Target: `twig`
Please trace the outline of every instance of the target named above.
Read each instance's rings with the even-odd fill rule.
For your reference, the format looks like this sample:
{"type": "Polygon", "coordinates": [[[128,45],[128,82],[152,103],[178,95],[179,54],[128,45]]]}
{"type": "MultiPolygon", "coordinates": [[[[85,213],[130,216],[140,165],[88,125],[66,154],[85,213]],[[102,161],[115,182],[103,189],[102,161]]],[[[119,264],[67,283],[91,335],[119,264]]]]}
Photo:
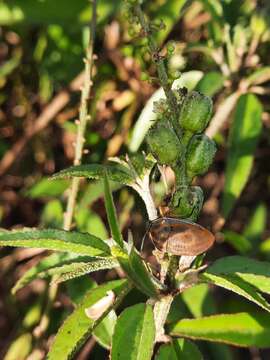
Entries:
{"type": "Polygon", "coordinates": [[[84,75],[82,71],[71,83],[67,90],[63,90],[58,94],[54,98],[44,109],[40,116],[37,117],[34,123],[33,127],[27,129],[23,137],[14,144],[10,150],[6,152],[2,159],[0,163],[0,176],[4,174],[12,165],[16,161],[31,138],[46,127],[55,117],[64,107],[68,102],[70,98],[69,91],[78,91],[82,84],[84,75]]]}
{"type": "MultiPolygon", "coordinates": [[[[74,165],[80,165],[83,152],[83,146],[85,141],[84,136],[87,122],[90,118],[88,111],[88,102],[92,85],[93,52],[93,47],[95,38],[96,18],[96,0],[92,0],[92,8],[93,12],[91,24],[90,33],[89,45],[86,51],[85,68],[85,74],[84,85],[82,89],[80,110],[79,119],[76,142],[75,153],[74,165]]],[[[77,194],[78,193],[80,178],[73,178],[72,181],[64,222],[64,230],[70,230],[72,222],[77,194]]]]}
{"type": "Polygon", "coordinates": [[[139,19],[140,24],[143,30],[145,36],[147,37],[148,41],[149,48],[151,52],[153,61],[155,63],[157,70],[160,83],[163,88],[169,104],[173,121],[173,126],[176,133],[181,137],[181,131],[178,125],[177,120],[178,109],[177,100],[171,88],[171,84],[168,77],[165,65],[163,56],[160,55],[158,47],[154,38],[148,22],[146,20],[143,12],[139,4],[134,6],[134,10],[139,19]]]}
{"type": "MultiPolygon", "coordinates": [[[[93,0],[92,3],[92,21],[91,21],[89,45],[86,51],[85,68],[84,83],[81,95],[81,101],[76,141],[74,165],[80,165],[83,152],[84,141],[84,137],[87,121],[89,120],[88,109],[88,101],[92,84],[93,53],[93,49],[95,36],[96,22],[96,4],[97,0],[93,0]]],[[[76,200],[78,192],[80,179],[78,178],[73,178],[72,181],[70,191],[68,198],[67,209],[65,215],[63,226],[65,230],[70,230],[75,207],[76,200]]],[[[50,286],[49,293],[49,298],[44,312],[41,318],[41,321],[36,329],[37,333],[37,337],[41,337],[47,329],[49,323],[49,319],[48,315],[52,305],[56,297],[58,288],[58,284],[54,283],[50,286]]]]}

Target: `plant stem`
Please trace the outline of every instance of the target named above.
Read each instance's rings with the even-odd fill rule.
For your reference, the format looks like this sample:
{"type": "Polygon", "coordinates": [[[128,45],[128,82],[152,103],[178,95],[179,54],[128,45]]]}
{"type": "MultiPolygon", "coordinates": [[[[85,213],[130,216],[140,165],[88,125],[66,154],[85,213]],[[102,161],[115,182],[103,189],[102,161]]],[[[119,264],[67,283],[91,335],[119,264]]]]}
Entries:
{"type": "MultiPolygon", "coordinates": [[[[90,96],[90,92],[92,85],[93,54],[93,50],[95,37],[96,23],[96,8],[97,0],[92,0],[92,17],[90,28],[90,37],[88,46],[86,50],[85,67],[85,75],[84,82],[81,93],[81,100],[77,133],[76,139],[75,152],[74,165],[80,165],[83,153],[83,148],[85,140],[84,138],[87,122],[90,118],[88,111],[88,100],[90,96]]],[[[67,203],[67,208],[65,213],[63,226],[64,230],[70,230],[71,228],[77,196],[79,188],[80,178],[73,178],[71,184],[70,190],[67,203]]],[[[49,287],[49,297],[45,309],[38,326],[36,329],[36,333],[39,338],[44,334],[48,327],[49,323],[49,313],[56,297],[57,296],[58,284],[54,283],[49,287]]]]}
{"type": "Polygon", "coordinates": [[[139,4],[135,4],[134,10],[137,15],[145,36],[147,37],[148,41],[149,48],[152,56],[153,62],[156,64],[160,84],[162,87],[168,100],[170,108],[173,121],[173,126],[175,131],[180,138],[181,135],[181,130],[177,123],[178,106],[176,98],[171,88],[171,84],[168,77],[163,56],[160,56],[159,49],[153,36],[149,24],[146,20],[143,12],[139,4]]]}
{"type": "Polygon", "coordinates": [[[154,315],[156,331],[156,335],[155,342],[165,342],[167,341],[167,337],[165,334],[164,326],[171,306],[174,296],[170,294],[163,297],[158,301],[154,304],[154,315]]]}
{"type": "MultiPolygon", "coordinates": [[[[93,54],[93,50],[95,37],[96,19],[96,0],[92,0],[92,19],[90,29],[90,35],[89,44],[86,50],[85,67],[85,76],[84,83],[81,94],[81,100],[77,133],[75,151],[74,165],[80,165],[83,152],[83,148],[85,140],[84,136],[87,123],[90,118],[88,111],[88,102],[92,85],[93,54]]],[[[64,230],[70,230],[72,223],[76,201],[77,195],[78,194],[80,178],[73,178],[72,181],[64,221],[64,230]]]]}

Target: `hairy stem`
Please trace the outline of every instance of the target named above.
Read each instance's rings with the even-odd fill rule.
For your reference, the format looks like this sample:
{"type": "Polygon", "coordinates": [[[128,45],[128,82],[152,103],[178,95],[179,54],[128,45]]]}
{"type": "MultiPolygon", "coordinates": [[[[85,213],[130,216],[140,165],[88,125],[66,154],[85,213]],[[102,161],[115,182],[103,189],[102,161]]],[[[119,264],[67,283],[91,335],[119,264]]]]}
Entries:
{"type": "Polygon", "coordinates": [[[152,58],[156,66],[160,84],[162,87],[168,100],[172,116],[173,122],[173,126],[176,133],[181,137],[181,132],[180,128],[177,123],[177,119],[178,109],[177,100],[171,88],[171,84],[168,77],[163,56],[160,55],[159,49],[153,36],[149,24],[146,20],[143,11],[138,3],[134,8],[135,12],[138,17],[141,26],[143,30],[144,34],[147,38],[150,52],[151,52],[152,58]]]}
{"type": "MultiPolygon", "coordinates": [[[[88,100],[90,96],[90,92],[92,85],[93,52],[96,24],[96,8],[97,0],[92,0],[92,18],[90,28],[90,37],[88,46],[86,50],[85,67],[85,76],[81,94],[81,100],[77,133],[76,139],[75,152],[74,165],[79,165],[83,154],[84,138],[87,122],[90,118],[88,111],[88,100]]],[[[67,231],[71,229],[72,222],[79,186],[80,178],[73,178],[72,181],[68,198],[66,212],[64,218],[63,228],[67,231]]],[[[58,284],[54,283],[49,287],[49,297],[45,309],[38,326],[36,329],[36,336],[40,338],[44,334],[48,327],[49,323],[49,313],[56,297],[57,296],[58,284]]]]}
{"type": "MultiPolygon", "coordinates": [[[[88,102],[92,85],[93,52],[94,41],[95,39],[96,17],[96,0],[92,0],[92,18],[90,30],[90,35],[89,44],[86,50],[85,67],[85,76],[84,83],[81,94],[81,100],[77,133],[75,151],[74,165],[80,165],[83,153],[83,148],[85,140],[84,136],[87,123],[90,118],[88,111],[88,102]]],[[[78,178],[73,178],[72,180],[64,221],[64,230],[70,230],[74,213],[75,205],[78,192],[80,179],[78,178]]]]}

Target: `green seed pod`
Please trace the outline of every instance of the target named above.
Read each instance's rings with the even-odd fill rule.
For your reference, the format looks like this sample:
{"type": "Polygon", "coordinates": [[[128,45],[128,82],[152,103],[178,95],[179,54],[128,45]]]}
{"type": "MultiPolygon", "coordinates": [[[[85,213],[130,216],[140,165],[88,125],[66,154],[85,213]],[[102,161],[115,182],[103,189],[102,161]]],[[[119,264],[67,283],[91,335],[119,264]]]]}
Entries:
{"type": "Polygon", "coordinates": [[[170,214],[182,218],[189,219],[193,221],[196,221],[201,210],[203,203],[204,196],[201,188],[197,186],[182,186],[177,188],[173,195],[173,196],[169,205],[170,210],[170,214]]]}
{"type": "Polygon", "coordinates": [[[180,154],[181,150],[181,145],[179,140],[173,129],[168,126],[170,125],[161,124],[157,124],[152,127],[148,132],[147,137],[147,142],[153,155],[157,159],[158,163],[172,166],[176,164],[180,154]]]}
{"type": "Polygon", "coordinates": [[[205,129],[209,122],[212,112],[212,106],[213,108],[212,100],[207,96],[195,91],[191,91],[185,98],[182,104],[180,112],[179,121],[180,126],[184,129],[194,133],[201,133],[205,129]]]}
{"type": "Polygon", "coordinates": [[[213,160],[214,156],[216,152],[216,145],[214,141],[205,135],[194,135],[190,142],[187,150],[186,167],[188,177],[192,179],[193,177],[199,175],[203,175],[207,171],[213,160]]]}

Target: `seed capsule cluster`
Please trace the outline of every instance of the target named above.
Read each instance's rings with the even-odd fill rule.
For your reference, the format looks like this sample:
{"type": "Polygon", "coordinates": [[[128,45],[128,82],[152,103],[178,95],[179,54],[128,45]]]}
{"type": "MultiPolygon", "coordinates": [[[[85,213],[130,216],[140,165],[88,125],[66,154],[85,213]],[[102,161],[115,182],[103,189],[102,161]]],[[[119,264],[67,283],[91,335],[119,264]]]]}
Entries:
{"type": "Polygon", "coordinates": [[[176,95],[179,108],[177,114],[170,113],[167,108],[163,106],[165,110],[163,114],[159,114],[158,120],[155,124],[149,131],[147,135],[147,142],[152,153],[159,164],[168,165],[174,170],[176,178],[176,188],[169,204],[170,213],[175,216],[196,220],[203,204],[203,193],[201,189],[197,187],[191,186],[192,181],[195,176],[203,175],[207,171],[213,160],[216,150],[216,146],[213,140],[202,134],[210,120],[212,112],[212,100],[207,96],[195,91],[188,93],[180,89],[176,95]],[[177,124],[171,119],[177,117],[177,124]]]}

